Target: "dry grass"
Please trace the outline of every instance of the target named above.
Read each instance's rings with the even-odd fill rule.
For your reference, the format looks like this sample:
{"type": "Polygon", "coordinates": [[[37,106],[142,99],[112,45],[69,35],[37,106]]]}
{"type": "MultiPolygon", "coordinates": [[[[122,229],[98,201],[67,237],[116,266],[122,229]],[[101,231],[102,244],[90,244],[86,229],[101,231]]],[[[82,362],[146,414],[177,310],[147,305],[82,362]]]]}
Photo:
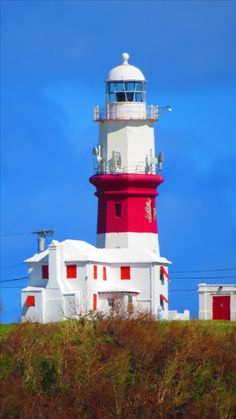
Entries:
{"type": "Polygon", "coordinates": [[[0,418],[94,418],[102,419],[117,418],[158,418],[162,419],[187,418],[234,419],[236,415],[236,332],[235,322],[157,322],[146,316],[139,315],[136,319],[125,319],[120,316],[103,319],[96,317],[92,320],[68,321],[63,323],[43,325],[30,323],[17,325],[6,333],[1,342],[1,403],[0,418]]]}

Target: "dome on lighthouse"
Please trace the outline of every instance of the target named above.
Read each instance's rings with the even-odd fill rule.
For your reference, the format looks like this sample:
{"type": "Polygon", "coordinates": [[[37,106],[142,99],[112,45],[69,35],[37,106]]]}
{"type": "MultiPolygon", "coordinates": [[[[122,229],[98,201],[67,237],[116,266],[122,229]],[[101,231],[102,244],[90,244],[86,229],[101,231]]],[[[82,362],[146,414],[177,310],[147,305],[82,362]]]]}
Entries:
{"type": "Polygon", "coordinates": [[[134,66],[129,64],[128,62],[129,56],[129,54],[124,52],[122,55],[122,64],[115,67],[110,71],[108,75],[106,80],[107,82],[114,81],[145,81],[145,78],[141,70],[134,66]]]}

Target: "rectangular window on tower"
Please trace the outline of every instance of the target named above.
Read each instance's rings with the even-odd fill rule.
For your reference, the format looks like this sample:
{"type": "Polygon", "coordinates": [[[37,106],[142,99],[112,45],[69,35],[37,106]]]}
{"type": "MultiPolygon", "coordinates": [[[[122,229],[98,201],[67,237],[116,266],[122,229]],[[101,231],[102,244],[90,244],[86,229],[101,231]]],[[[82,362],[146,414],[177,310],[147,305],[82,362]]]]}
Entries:
{"type": "Polygon", "coordinates": [[[116,217],[121,217],[121,203],[115,203],[115,211],[116,217]]]}
{"type": "Polygon", "coordinates": [[[70,279],[75,279],[77,276],[77,266],[75,265],[67,265],[66,268],[67,278],[70,279]]]}
{"type": "Polygon", "coordinates": [[[121,266],[120,269],[120,279],[123,280],[130,280],[131,278],[130,270],[130,266],[121,266]]]}

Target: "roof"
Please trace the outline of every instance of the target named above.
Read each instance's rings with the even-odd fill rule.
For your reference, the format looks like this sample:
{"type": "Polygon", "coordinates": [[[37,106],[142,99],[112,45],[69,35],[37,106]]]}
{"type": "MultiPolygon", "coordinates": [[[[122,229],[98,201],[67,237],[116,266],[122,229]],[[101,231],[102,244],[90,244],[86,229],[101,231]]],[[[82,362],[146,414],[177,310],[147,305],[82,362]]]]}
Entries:
{"type": "MultiPolygon", "coordinates": [[[[116,264],[129,263],[159,263],[165,265],[172,263],[165,258],[161,257],[154,253],[148,251],[148,250],[124,248],[102,248],[100,249],[84,241],[74,240],[67,240],[60,242],[60,243],[54,239],[48,248],[58,247],[62,247],[63,253],[63,258],[65,262],[89,262],[87,261],[116,264]]],[[[49,248],[43,252],[38,253],[25,261],[27,262],[43,262],[48,254],[49,248]]]]}
{"type": "Polygon", "coordinates": [[[124,288],[114,287],[109,287],[105,288],[105,287],[101,289],[98,289],[98,293],[131,293],[140,294],[140,291],[129,288],[128,289],[124,288]]]}
{"type": "Polygon", "coordinates": [[[123,60],[122,64],[115,67],[110,71],[107,77],[106,81],[120,81],[118,80],[124,81],[122,80],[129,81],[145,81],[145,78],[141,70],[134,66],[128,63],[129,55],[128,53],[123,53],[122,56],[122,60],[123,60]]]}

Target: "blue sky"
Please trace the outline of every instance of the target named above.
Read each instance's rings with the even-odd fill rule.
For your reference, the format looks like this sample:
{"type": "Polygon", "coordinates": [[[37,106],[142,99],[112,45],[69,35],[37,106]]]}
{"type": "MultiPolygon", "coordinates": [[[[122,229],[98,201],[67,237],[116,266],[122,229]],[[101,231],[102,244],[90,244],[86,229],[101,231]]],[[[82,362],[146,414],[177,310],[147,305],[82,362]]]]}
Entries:
{"type": "MultiPolygon", "coordinates": [[[[236,267],[236,170],[235,111],[236,79],[236,3],[231,1],[106,1],[102,2],[56,1],[17,1],[1,1],[1,114],[2,176],[1,281],[26,276],[28,271],[22,261],[36,252],[36,238],[30,234],[8,236],[14,233],[28,233],[37,228],[54,228],[56,239],[80,239],[95,244],[97,204],[93,188],[87,181],[93,170],[91,149],[97,143],[98,127],[93,121],[92,106],[104,104],[104,81],[109,70],[120,62],[123,50],[129,52],[131,63],[141,68],[148,81],[147,100],[149,104],[172,105],[173,112],[162,116],[156,127],[157,148],[165,153],[164,171],[165,182],[160,188],[157,203],[161,253],[173,262],[172,271],[200,270],[236,267]]],[[[198,303],[197,291],[176,291],[187,289],[196,289],[199,282],[223,283],[236,283],[236,269],[231,271],[172,274],[169,298],[171,309],[190,308],[193,317],[197,317],[198,303]],[[201,279],[190,279],[198,275],[201,279]]],[[[27,280],[1,283],[2,322],[18,321],[20,317],[20,287],[26,286],[27,280]]]]}

